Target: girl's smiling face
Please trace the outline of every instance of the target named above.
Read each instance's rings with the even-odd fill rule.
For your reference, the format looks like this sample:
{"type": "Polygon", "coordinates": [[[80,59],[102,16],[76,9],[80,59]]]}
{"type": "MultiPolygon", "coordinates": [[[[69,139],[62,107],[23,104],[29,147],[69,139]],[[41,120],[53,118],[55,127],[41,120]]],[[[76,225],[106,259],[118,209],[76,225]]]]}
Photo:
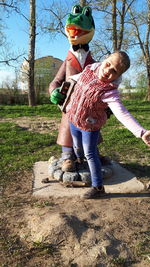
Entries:
{"type": "Polygon", "coordinates": [[[114,53],[115,54],[110,55],[108,58],[103,61],[100,67],[99,72],[99,79],[104,82],[111,82],[115,80],[123,73],[123,68],[120,59],[119,55],[114,53]]]}

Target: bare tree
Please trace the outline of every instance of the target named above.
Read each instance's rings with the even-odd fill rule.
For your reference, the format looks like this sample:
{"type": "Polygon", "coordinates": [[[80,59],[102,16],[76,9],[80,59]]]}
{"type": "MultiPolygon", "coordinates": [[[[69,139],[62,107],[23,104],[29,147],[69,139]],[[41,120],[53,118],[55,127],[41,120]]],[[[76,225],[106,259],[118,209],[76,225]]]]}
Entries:
{"type": "Polygon", "coordinates": [[[150,0],[146,0],[145,13],[144,11],[139,13],[137,13],[131,6],[129,9],[130,16],[131,20],[130,22],[133,27],[132,28],[132,36],[134,36],[137,41],[136,46],[137,44],[140,48],[143,56],[142,56],[141,60],[144,60],[145,65],[147,73],[148,84],[147,97],[147,98],[150,102],[150,0]],[[143,36],[143,31],[141,31],[141,26],[144,25],[146,30],[145,31],[145,39],[143,36]]]}
{"type": "Polygon", "coordinates": [[[29,30],[29,45],[28,62],[29,66],[28,73],[28,96],[29,106],[33,106],[36,105],[36,100],[34,84],[34,69],[35,53],[35,49],[36,31],[36,0],[30,0],[30,14],[29,25],[30,23],[29,30]]]}
{"type": "Polygon", "coordinates": [[[123,0],[119,1],[119,4],[117,0],[106,1],[102,1],[98,0],[93,3],[91,3],[91,4],[95,10],[101,12],[101,16],[103,16],[103,24],[99,25],[99,30],[97,29],[99,31],[101,38],[95,41],[94,45],[99,43],[99,47],[100,55],[103,56],[103,55],[111,53],[113,51],[123,49],[121,48],[126,49],[130,47],[130,42],[129,33],[127,25],[128,19],[128,13],[129,7],[137,0],[123,0]]]}
{"type": "Polygon", "coordinates": [[[114,50],[117,50],[117,28],[116,15],[117,17],[116,8],[116,0],[113,0],[112,3],[112,33],[113,47],[114,50]]]}
{"type": "MultiPolygon", "coordinates": [[[[30,106],[34,106],[36,103],[36,96],[34,86],[34,70],[35,50],[36,30],[36,0],[30,0],[30,15],[29,19],[22,13],[19,7],[19,2],[25,1],[23,0],[18,0],[20,1],[14,0],[5,0],[1,1],[0,0],[0,5],[8,15],[8,17],[11,11],[14,12],[14,11],[25,19],[26,19],[29,24],[29,41],[28,60],[27,58],[28,66],[28,101],[30,106]]],[[[7,51],[7,55],[4,58],[0,60],[0,63],[11,65],[13,61],[14,62],[16,61],[24,54],[22,54],[18,56],[13,56],[9,53],[7,51]]]]}

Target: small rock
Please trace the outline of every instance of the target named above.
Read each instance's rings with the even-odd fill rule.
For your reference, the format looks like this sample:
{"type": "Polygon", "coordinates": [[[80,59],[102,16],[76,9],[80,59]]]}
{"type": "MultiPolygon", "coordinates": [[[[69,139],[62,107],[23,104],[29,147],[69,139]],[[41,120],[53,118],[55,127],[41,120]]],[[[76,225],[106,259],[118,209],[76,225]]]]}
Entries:
{"type": "Polygon", "coordinates": [[[87,183],[88,184],[92,183],[91,182],[91,177],[90,172],[84,169],[85,170],[80,170],[78,171],[81,179],[82,181],[87,183]]]}
{"type": "Polygon", "coordinates": [[[55,168],[57,165],[57,161],[53,161],[50,165],[55,168]]]}
{"type": "Polygon", "coordinates": [[[57,159],[53,156],[51,157],[50,158],[48,161],[50,164],[54,162],[57,162],[57,159]]]}
{"type": "Polygon", "coordinates": [[[63,179],[63,173],[61,169],[57,169],[59,170],[54,171],[53,178],[54,176],[54,180],[55,179],[58,181],[62,181],[63,179]]]}
{"type": "Polygon", "coordinates": [[[100,249],[102,252],[103,253],[106,255],[108,255],[108,251],[111,244],[112,243],[108,240],[103,240],[100,245],[100,249]]]}
{"type": "Polygon", "coordinates": [[[79,174],[76,172],[65,172],[63,175],[63,182],[74,181],[78,181],[79,177],[79,174]]]}
{"type": "Polygon", "coordinates": [[[62,162],[64,161],[60,158],[57,162],[57,164],[61,169],[62,166],[62,162]]]}
{"type": "Polygon", "coordinates": [[[41,182],[44,183],[50,183],[50,182],[49,178],[44,178],[44,180],[43,178],[41,182]]]}
{"type": "Polygon", "coordinates": [[[53,167],[54,166],[49,165],[48,168],[48,175],[53,178],[54,172],[55,171],[53,167]]]}

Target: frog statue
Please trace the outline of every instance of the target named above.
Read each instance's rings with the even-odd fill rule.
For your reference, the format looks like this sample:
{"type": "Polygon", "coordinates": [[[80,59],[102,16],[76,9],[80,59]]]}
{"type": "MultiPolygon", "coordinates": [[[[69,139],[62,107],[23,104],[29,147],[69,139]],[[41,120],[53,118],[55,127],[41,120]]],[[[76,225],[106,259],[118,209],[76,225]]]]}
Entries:
{"type": "MultiPolygon", "coordinates": [[[[82,7],[79,5],[75,5],[72,9],[72,13],[69,14],[66,21],[65,30],[68,40],[71,45],[66,58],[62,64],[56,75],[54,79],[49,86],[50,98],[51,102],[55,104],[59,104],[64,98],[64,94],[60,93],[60,88],[63,82],[68,80],[69,76],[80,73],[87,65],[95,62],[95,60],[93,59],[89,50],[89,43],[92,39],[94,34],[95,28],[94,21],[92,15],[92,9],[88,6],[82,7]]],[[[62,169],[65,173],[65,171],[73,171],[75,166],[75,157],[73,149],[72,138],[70,132],[67,116],[63,111],[62,113],[62,117],[61,121],[57,140],[57,144],[62,145],[62,169]]]]}

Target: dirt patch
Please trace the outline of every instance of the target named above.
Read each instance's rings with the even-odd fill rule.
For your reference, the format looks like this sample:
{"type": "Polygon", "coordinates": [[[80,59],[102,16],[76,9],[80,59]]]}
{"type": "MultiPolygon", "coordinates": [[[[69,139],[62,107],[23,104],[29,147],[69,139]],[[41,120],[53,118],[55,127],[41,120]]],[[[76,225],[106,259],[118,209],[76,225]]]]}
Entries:
{"type": "Polygon", "coordinates": [[[37,116],[33,116],[35,117],[27,117],[9,118],[3,118],[2,117],[1,122],[12,122],[19,126],[20,127],[26,130],[34,132],[38,132],[42,134],[50,133],[51,131],[58,130],[59,124],[59,120],[54,120],[43,117],[37,116]]]}
{"type": "Polygon", "coordinates": [[[135,259],[136,248],[137,250],[140,242],[136,240],[141,234],[142,240],[147,230],[147,223],[141,224],[145,219],[145,211],[141,212],[141,207],[143,209],[148,200],[141,201],[140,199],[122,199],[118,206],[118,200],[113,199],[94,201],[84,201],[80,202],[74,199],[68,202],[64,200],[62,204],[58,202],[56,207],[50,210],[48,209],[35,209],[26,213],[27,225],[25,233],[30,237],[29,241],[49,243],[57,245],[57,244],[61,244],[59,251],[61,255],[62,266],[70,266],[70,262],[74,266],[106,266],[111,263],[115,259],[119,261],[119,259],[129,264],[128,267],[135,259]],[[139,229],[141,225],[142,227],[139,235],[139,229]],[[139,216],[137,217],[137,212],[139,212],[139,216]],[[130,209],[132,205],[134,208],[130,209]]]}
{"type": "Polygon", "coordinates": [[[149,236],[149,221],[150,201],[148,193],[134,197],[116,197],[98,200],[80,200],[76,197],[72,198],[65,198],[57,199],[53,198],[45,199],[37,199],[32,197],[32,172],[17,173],[14,179],[14,183],[11,183],[3,193],[3,201],[2,205],[3,209],[1,213],[2,219],[2,235],[1,262],[6,266],[80,266],[90,266],[94,267],[99,266],[136,266],[140,267],[149,266],[150,251],[148,246],[150,241],[149,236]]]}

